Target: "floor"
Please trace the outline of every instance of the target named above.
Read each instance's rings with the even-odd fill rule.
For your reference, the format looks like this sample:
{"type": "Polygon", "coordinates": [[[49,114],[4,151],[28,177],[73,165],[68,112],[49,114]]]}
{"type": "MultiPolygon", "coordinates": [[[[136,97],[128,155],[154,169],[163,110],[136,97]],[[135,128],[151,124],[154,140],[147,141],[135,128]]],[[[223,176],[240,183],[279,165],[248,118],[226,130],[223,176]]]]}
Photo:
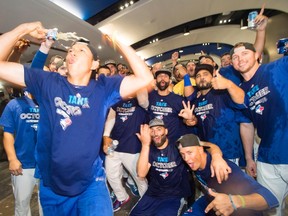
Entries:
{"type": "MultiPolygon", "coordinates": [[[[0,216],[10,216],[14,215],[14,199],[12,191],[10,175],[8,169],[8,163],[7,161],[3,161],[1,162],[0,163],[0,216]]],[[[114,216],[127,216],[134,205],[137,202],[138,198],[134,196],[130,193],[129,189],[127,189],[127,191],[131,198],[129,202],[122,207],[119,211],[115,212],[114,216]]],[[[38,210],[37,198],[37,194],[36,190],[35,190],[32,196],[31,203],[31,210],[32,216],[37,216],[39,215],[38,210]]]]}
{"type": "MultiPolygon", "coordinates": [[[[0,164],[0,216],[13,216],[14,214],[14,199],[12,191],[10,175],[8,169],[8,162],[6,161],[1,161],[0,164]]],[[[138,198],[134,196],[130,193],[129,189],[127,189],[127,191],[131,198],[129,202],[122,207],[119,211],[115,212],[114,216],[127,216],[129,213],[131,209],[135,204],[137,202],[138,198]]],[[[32,216],[37,216],[39,215],[38,210],[37,198],[37,194],[36,190],[35,190],[32,196],[31,203],[31,210],[32,216]]],[[[286,204],[285,215],[287,215],[288,216],[288,197],[286,200],[286,204]]]]}

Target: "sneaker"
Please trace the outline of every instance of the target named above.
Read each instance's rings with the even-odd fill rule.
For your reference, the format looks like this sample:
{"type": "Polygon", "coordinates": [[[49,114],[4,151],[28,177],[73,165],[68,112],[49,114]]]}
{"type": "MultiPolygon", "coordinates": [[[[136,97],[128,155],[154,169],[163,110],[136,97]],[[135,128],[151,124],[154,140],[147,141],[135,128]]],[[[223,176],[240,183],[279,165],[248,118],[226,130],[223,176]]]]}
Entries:
{"type": "Polygon", "coordinates": [[[138,197],[140,196],[139,193],[137,186],[134,184],[129,184],[128,180],[126,183],[126,186],[130,189],[131,193],[135,196],[139,196],[138,197]]]}
{"type": "Polygon", "coordinates": [[[117,198],[114,192],[113,191],[110,193],[110,197],[113,204],[117,199],[117,198]]]}
{"type": "Polygon", "coordinates": [[[116,200],[113,204],[113,212],[119,211],[121,209],[121,205],[122,206],[127,203],[130,199],[129,195],[128,198],[123,201],[118,201],[116,198],[116,200]]]}

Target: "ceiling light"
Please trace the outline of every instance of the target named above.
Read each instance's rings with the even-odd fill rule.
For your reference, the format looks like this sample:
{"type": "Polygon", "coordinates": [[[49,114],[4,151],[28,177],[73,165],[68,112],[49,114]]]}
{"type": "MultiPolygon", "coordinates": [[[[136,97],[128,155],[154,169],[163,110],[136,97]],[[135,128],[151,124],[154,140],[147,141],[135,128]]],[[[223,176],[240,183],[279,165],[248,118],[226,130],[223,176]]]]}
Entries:
{"type": "Polygon", "coordinates": [[[124,9],[124,6],[120,6],[119,9],[122,10],[124,9]]]}
{"type": "Polygon", "coordinates": [[[189,28],[187,26],[184,30],[184,36],[186,36],[190,34],[189,28]]]}
{"type": "Polygon", "coordinates": [[[132,1],[130,1],[130,5],[134,4],[134,2],[132,1]]]}
{"type": "Polygon", "coordinates": [[[245,20],[241,19],[240,24],[240,29],[243,30],[247,29],[249,27],[247,26],[249,24],[247,22],[247,25],[243,23],[245,22],[243,21],[245,20]]]}
{"type": "Polygon", "coordinates": [[[219,23],[222,24],[222,20],[220,20],[219,23]]]}
{"type": "Polygon", "coordinates": [[[220,43],[217,43],[217,50],[223,49],[222,48],[222,47],[220,43]]]}
{"type": "Polygon", "coordinates": [[[126,9],[129,5],[129,3],[125,3],[125,4],[126,9]]]}
{"type": "Polygon", "coordinates": [[[98,49],[102,49],[102,46],[100,45],[99,44],[98,49]]]}

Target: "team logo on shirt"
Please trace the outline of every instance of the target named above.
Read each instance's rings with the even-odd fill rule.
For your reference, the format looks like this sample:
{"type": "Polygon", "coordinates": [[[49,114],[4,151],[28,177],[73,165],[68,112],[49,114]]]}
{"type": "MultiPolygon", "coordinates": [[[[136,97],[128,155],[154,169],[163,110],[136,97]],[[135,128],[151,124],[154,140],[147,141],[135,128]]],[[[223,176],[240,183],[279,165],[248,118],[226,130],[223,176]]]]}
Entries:
{"type": "Polygon", "coordinates": [[[260,105],[256,106],[255,112],[258,114],[262,115],[264,110],[264,107],[260,105]]]}
{"type": "Polygon", "coordinates": [[[164,178],[162,179],[165,179],[170,175],[166,172],[162,173],[160,173],[160,176],[164,178]]]}
{"type": "Polygon", "coordinates": [[[119,118],[123,121],[121,122],[125,122],[128,118],[127,116],[123,116],[119,118]]]}
{"type": "Polygon", "coordinates": [[[61,97],[56,97],[55,96],[54,101],[56,108],[56,113],[62,116],[63,117],[60,121],[60,124],[63,130],[67,130],[65,129],[72,124],[71,116],[78,116],[82,115],[82,112],[81,107],[82,109],[87,108],[89,108],[89,103],[88,98],[84,97],[80,97],[82,96],[78,93],[75,95],[70,95],[69,98],[68,103],[60,98],[61,97]]]}
{"type": "Polygon", "coordinates": [[[200,116],[200,117],[203,122],[206,118],[207,117],[206,114],[204,114],[200,116]]]}

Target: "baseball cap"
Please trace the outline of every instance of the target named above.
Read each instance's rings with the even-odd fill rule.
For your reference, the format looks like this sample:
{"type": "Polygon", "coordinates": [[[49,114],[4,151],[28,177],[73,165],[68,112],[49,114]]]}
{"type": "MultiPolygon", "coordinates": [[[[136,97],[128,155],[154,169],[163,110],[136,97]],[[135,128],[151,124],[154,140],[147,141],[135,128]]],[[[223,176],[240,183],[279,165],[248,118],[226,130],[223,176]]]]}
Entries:
{"type": "Polygon", "coordinates": [[[165,69],[161,69],[155,72],[155,79],[159,74],[163,73],[168,75],[169,77],[170,78],[172,74],[170,70],[165,69]]]}
{"type": "Polygon", "coordinates": [[[114,60],[108,59],[110,60],[106,60],[104,64],[104,65],[113,64],[116,68],[116,62],[114,60]]]}
{"type": "Polygon", "coordinates": [[[235,53],[235,49],[242,47],[244,47],[246,49],[250,50],[254,52],[256,52],[256,50],[253,44],[246,42],[241,42],[234,45],[234,46],[230,51],[230,56],[231,56],[235,53]]]}
{"type": "Polygon", "coordinates": [[[195,69],[195,76],[196,76],[198,72],[202,70],[206,70],[210,72],[213,77],[214,67],[212,65],[206,64],[197,64],[196,68],[195,69]]]}
{"type": "MultiPolygon", "coordinates": [[[[198,136],[197,136],[193,134],[187,134],[182,136],[176,141],[178,149],[180,145],[180,143],[182,147],[199,146],[201,146],[200,144],[200,140],[199,140],[198,136]]],[[[208,146],[202,146],[205,149],[211,148],[208,146]]]]}
{"type": "Polygon", "coordinates": [[[73,42],[72,46],[77,43],[79,43],[87,45],[91,52],[93,57],[93,60],[97,61],[96,60],[100,58],[98,57],[96,49],[91,45],[90,46],[90,42],[89,41],[81,40],[80,38],[80,40],[73,42]]]}
{"type": "Polygon", "coordinates": [[[150,119],[149,126],[150,128],[156,126],[161,126],[165,127],[164,121],[161,119],[155,118],[151,120],[150,119]]]}

